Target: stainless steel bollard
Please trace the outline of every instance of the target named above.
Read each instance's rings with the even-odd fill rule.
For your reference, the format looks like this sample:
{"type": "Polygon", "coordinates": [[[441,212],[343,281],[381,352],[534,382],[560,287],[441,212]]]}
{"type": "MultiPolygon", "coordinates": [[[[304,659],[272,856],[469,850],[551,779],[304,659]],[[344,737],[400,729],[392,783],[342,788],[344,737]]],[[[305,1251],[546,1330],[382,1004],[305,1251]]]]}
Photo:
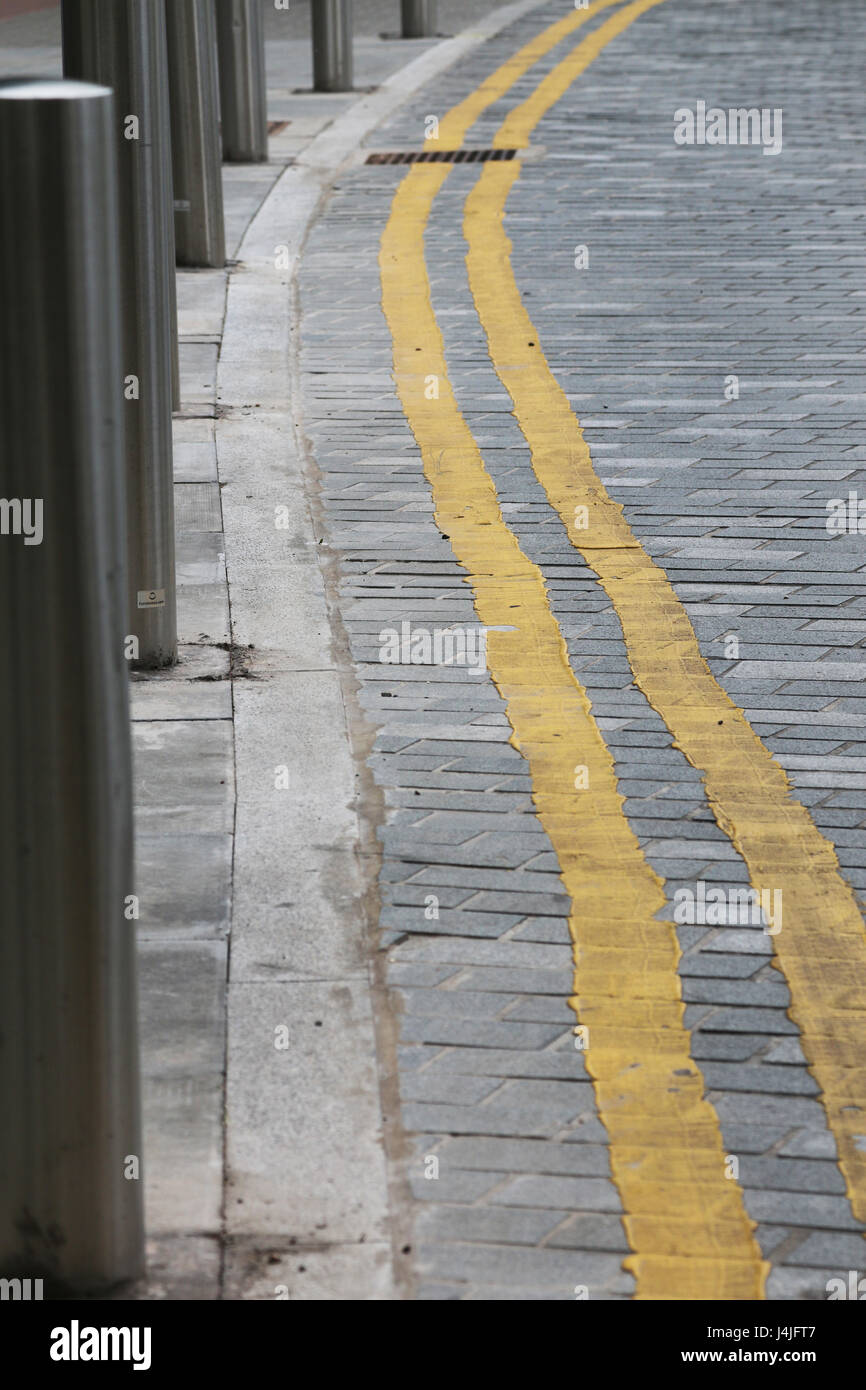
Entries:
{"type": "Polygon", "coordinates": [[[401,0],[402,38],[418,38],[435,37],[437,33],[437,0],[401,0]]]}
{"type": "Polygon", "coordinates": [[[126,670],[124,466],[114,102],[107,88],[73,82],[10,79],[0,83],[0,173],[5,197],[0,227],[0,553],[0,882],[4,901],[0,937],[0,1269],[4,1277],[43,1277],[64,1291],[97,1290],[140,1275],[143,1262],[142,1193],[133,923],[125,919],[125,900],[132,894],[131,773],[126,670]]]}
{"type": "Polygon", "coordinates": [[[216,44],[216,18],[212,0],[169,0],[166,9],[167,28],[176,257],[179,265],[221,268],[225,263],[225,244],[219,123],[219,101],[216,44]]]}
{"type": "Polygon", "coordinates": [[[138,643],[132,662],[149,669],[172,664],[177,657],[172,450],[172,345],[175,339],[173,209],[169,201],[170,179],[165,13],[163,0],[63,0],[63,51],[65,75],[110,85],[116,96],[115,143],[119,177],[123,367],[120,386],[125,402],[128,520],[128,631],[138,643]]]}
{"type": "Polygon", "coordinates": [[[268,145],[264,32],[259,0],[216,0],[216,12],[223,158],[228,162],[265,162],[268,157],[268,145]]]}
{"type": "Polygon", "coordinates": [[[347,91],[353,88],[353,21],[352,0],[312,0],[313,68],[313,85],[315,90],[327,92],[347,91]]]}

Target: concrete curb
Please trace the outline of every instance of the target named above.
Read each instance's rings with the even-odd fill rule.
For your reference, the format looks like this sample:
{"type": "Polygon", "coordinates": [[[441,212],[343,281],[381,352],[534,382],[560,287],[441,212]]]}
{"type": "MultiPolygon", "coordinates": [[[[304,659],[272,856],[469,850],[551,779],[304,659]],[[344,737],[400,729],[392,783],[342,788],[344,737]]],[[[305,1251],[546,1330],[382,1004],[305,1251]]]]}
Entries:
{"type": "Polygon", "coordinates": [[[353,671],[331,596],[334,580],[316,528],[315,472],[286,386],[297,370],[293,338],[299,328],[294,282],[304,242],[330,185],[372,131],[424,85],[543,0],[521,0],[491,14],[481,25],[428,49],[336,118],[281,175],[246,231],[229,284],[217,383],[216,435],[233,643],[245,651],[244,676],[233,681],[237,798],[232,928],[229,964],[223,1298],[386,1299],[411,1297],[409,1267],[400,1252],[408,1238],[408,1195],[396,1161],[402,1155],[394,1049],[395,1031],[371,947],[378,921],[376,825],[383,819],[379,795],[364,764],[370,736],[355,698],[353,671]]]}

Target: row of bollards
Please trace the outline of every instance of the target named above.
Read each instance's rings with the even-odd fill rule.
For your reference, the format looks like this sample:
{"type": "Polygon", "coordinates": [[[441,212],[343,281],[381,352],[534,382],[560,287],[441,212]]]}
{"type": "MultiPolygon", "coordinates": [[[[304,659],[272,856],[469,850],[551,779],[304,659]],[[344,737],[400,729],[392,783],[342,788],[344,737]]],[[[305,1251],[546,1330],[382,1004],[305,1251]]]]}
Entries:
{"type": "MultiPolygon", "coordinates": [[[[313,57],[313,86],[316,91],[337,92],[350,90],[354,86],[352,0],[311,0],[312,9],[313,57]]],[[[437,31],[437,0],[401,0],[401,25],[403,38],[433,38],[437,31]]]]}
{"type": "MultiPolygon", "coordinates": [[[[0,1279],[43,1278],[51,1291],[92,1292],[138,1277],[143,1269],[143,1213],[135,970],[135,923],[127,669],[169,667],[177,658],[171,411],[179,405],[175,264],[218,267],[226,263],[220,160],[255,161],[268,158],[261,0],[85,0],[62,0],[64,80],[0,81],[0,594],[0,876],[4,908],[0,944],[0,1279]]],[[[315,86],[331,91],[352,85],[351,0],[313,0],[315,86]]],[[[435,30],[434,4],[403,3],[403,33],[421,37],[435,30]]]]}
{"type": "Polygon", "coordinates": [[[170,666],[177,656],[171,412],[177,401],[175,253],[182,264],[224,265],[219,104],[228,154],[239,159],[267,158],[263,50],[260,7],[229,0],[168,0],[117,0],[62,0],[64,80],[0,81],[0,450],[0,876],[4,906],[0,945],[0,1278],[42,1278],[50,1292],[93,1292],[143,1273],[142,1163],[137,1042],[131,768],[127,668],[170,666]]]}

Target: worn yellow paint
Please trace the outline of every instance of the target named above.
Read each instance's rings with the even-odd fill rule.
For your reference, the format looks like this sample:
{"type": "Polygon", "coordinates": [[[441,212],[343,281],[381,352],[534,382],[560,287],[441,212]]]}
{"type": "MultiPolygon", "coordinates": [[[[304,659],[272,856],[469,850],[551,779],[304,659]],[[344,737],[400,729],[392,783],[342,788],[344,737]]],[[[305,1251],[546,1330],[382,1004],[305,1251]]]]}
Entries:
{"type": "Polygon", "coordinates": [[[585,11],[573,11],[540,32],[518,50],[462,101],[450,110],[440,121],[437,140],[431,142],[431,147],[440,150],[452,150],[460,147],[468,130],[488,107],[505,95],[517,80],[559,43],[601,12],[616,4],[621,0],[595,0],[585,11]]]}
{"type": "MultiPolygon", "coordinates": [[[[466,203],[465,220],[470,284],[495,369],[512,397],[515,415],[530,446],[534,470],[566,526],[572,542],[598,576],[618,614],[635,682],[660,715],[690,763],[703,773],[710,809],[747,864],[753,888],[782,891],[782,929],[771,938],[792,995],[790,1014],[799,1027],[808,1065],[819,1086],[855,1217],[866,1223],[866,934],[854,894],[841,875],[834,847],[818,832],[807,810],[793,798],[787,777],[711,673],[701,654],[691,624],[663,570],[648,557],[596,474],[578,421],[549,367],[514,280],[503,216],[509,191],[520,174],[520,162],[487,164],[466,203]]],[[[539,120],[599,50],[604,29],[615,32],[626,11],[621,11],[560,63],[528,99],[511,111],[496,135],[497,145],[525,146],[539,120]]]]}
{"type": "Polygon", "coordinates": [[[433,491],[437,521],[469,575],[479,619],[488,629],[488,666],[505,702],[514,744],[528,761],[538,816],[555,848],[569,895],[575,958],[575,1001],[580,1022],[589,1028],[589,1057],[599,1112],[611,1136],[613,1171],[623,1199],[639,1298],[750,1299],[762,1297],[766,1272],[737,1183],[725,1175],[725,1156],[715,1112],[704,1096],[701,1074],[691,1058],[677,969],[680,953],[673,926],[654,918],[665,902],[662,883],[649,866],[623,812],[612,759],[592,716],[590,702],[575,678],[538,569],[522,552],[500,512],[496,491],[449,383],[441,335],[432,308],[422,240],[433,200],[450,172],[447,165],[414,165],[395,195],[380,254],[384,312],[392,334],[395,381],[433,491]],[[432,374],[439,378],[439,399],[427,400],[424,381],[432,374]],[[575,790],[576,769],[587,769],[588,788],[575,790]]]}

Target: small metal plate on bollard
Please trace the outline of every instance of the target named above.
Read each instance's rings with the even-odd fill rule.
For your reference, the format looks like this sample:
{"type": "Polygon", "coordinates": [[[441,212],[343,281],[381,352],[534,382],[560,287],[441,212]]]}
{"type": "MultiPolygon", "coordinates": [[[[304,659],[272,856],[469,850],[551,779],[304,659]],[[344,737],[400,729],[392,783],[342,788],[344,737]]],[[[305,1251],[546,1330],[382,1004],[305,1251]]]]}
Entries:
{"type": "Polygon", "coordinates": [[[155,589],[151,590],[138,591],[137,596],[137,609],[161,608],[165,606],[165,589],[155,589]]]}

